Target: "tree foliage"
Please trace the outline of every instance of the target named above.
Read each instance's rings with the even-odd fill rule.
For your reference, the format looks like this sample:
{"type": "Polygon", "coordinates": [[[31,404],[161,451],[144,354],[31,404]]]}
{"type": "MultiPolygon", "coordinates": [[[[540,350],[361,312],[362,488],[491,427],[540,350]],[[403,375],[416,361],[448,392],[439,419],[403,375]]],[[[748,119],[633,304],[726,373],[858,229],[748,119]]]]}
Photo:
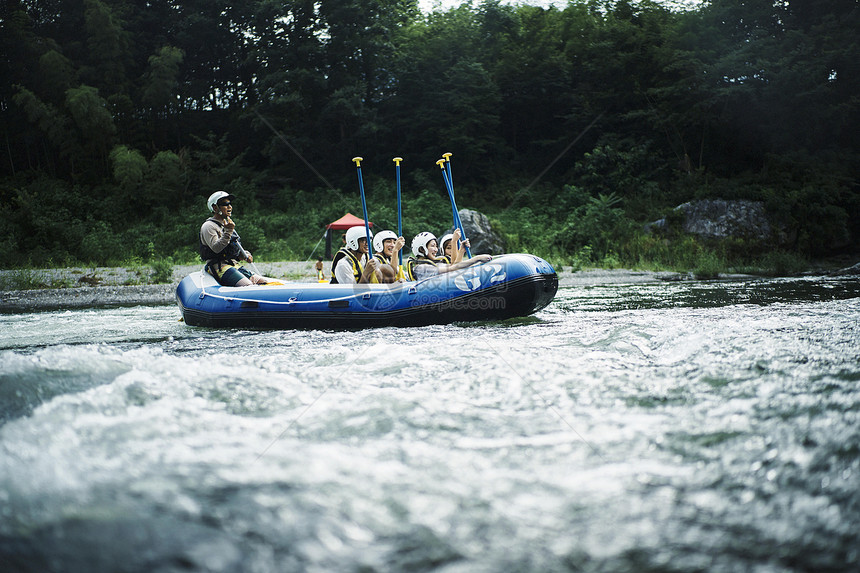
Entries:
{"type": "Polygon", "coordinates": [[[299,255],[327,221],[357,207],[351,157],[365,156],[366,173],[382,178],[370,216],[392,222],[392,156],[404,156],[404,200],[412,229],[429,224],[430,203],[447,201],[434,160],[452,151],[459,204],[493,212],[521,246],[557,252],[638,257],[647,240],[637,239],[635,228],[688,199],[714,197],[760,199],[786,224],[796,251],[812,256],[857,245],[860,228],[856,166],[860,163],[860,43],[860,7],[855,0],[749,2],[713,0],[683,11],[652,0],[573,0],[559,9],[481,0],[423,15],[416,0],[179,0],[168,2],[121,0],[7,0],[0,9],[0,126],[4,151],[0,169],[0,204],[13,210],[20,223],[2,232],[19,247],[20,263],[60,257],[90,259],[133,221],[124,256],[172,255],[191,249],[203,199],[219,187],[241,192],[253,239],[279,256],[299,255]],[[134,238],[133,225],[165,227],[154,247],[134,238]],[[64,207],[61,197],[72,193],[87,210],[64,207]]]}

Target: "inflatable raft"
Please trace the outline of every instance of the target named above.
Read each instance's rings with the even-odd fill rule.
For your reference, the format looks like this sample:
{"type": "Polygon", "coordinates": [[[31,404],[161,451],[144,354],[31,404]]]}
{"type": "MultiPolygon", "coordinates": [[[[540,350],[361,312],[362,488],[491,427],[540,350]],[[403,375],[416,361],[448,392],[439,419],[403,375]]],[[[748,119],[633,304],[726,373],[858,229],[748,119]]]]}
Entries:
{"type": "Polygon", "coordinates": [[[544,308],[553,300],[558,288],[558,277],[552,266],[541,258],[525,254],[495,256],[491,261],[418,281],[388,284],[350,285],[296,282],[288,284],[238,287],[222,287],[205,271],[195,272],[184,278],[177,287],[176,298],[186,324],[194,326],[278,329],[350,329],[391,326],[419,326],[466,321],[498,320],[529,315],[544,308]]]}

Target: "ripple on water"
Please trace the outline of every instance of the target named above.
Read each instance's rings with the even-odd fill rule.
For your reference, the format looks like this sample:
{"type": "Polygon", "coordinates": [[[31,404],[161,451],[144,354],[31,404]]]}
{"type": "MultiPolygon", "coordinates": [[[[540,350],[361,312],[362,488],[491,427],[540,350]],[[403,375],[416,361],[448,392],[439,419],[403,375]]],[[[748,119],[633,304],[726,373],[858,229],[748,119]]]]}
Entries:
{"type": "Polygon", "coordinates": [[[860,525],[860,391],[860,303],[809,285],[745,283],[562,288],[556,303],[529,320],[354,332],[274,332],[195,329],[175,324],[176,309],[104,309],[87,313],[45,313],[26,335],[17,331],[34,316],[0,317],[9,336],[2,340],[0,455],[0,554],[22,570],[49,570],[58,559],[69,570],[164,569],[276,571],[291,570],[463,571],[672,570],[856,570],[860,525]]]}

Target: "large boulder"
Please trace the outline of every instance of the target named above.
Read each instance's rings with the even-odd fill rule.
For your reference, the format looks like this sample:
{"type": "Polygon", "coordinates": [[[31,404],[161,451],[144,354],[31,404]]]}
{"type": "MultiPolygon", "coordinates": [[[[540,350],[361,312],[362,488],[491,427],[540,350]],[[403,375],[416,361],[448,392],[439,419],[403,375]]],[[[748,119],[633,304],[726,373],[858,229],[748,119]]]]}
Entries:
{"type": "MultiPolygon", "coordinates": [[[[718,240],[731,238],[744,239],[752,242],[766,244],[785,244],[790,239],[784,227],[774,224],[768,215],[763,202],[746,200],[733,200],[713,199],[688,202],[678,206],[674,210],[679,217],[681,228],[684,232],[696,235],[704,239],[718,240]]],[[[651,230],[666,228],[668,224],[665,218],[646,225],[646,229],[651,230]]]]}
{"type": "MultiPolygon", "coordinates": [[[[493,230],[489,220],[487,216],[477,211],[469,209],[460,209],[458,212],[466,238],[470,240],[470,249],[473,254],[489,254],[496,255],[505,253],[505,241],[499,233],[493,230]]],[[[448,232],[453,232],[453,226],[448,232]]]]}
{"type": "Polygon", "coordinates": [[[688,233],[694,234],[707,239],[744,238],[759,241],[765,241],[771,238],[773,233],[771,225],[762,202],[743,200],[731,201],[716,199],[684,203],[675,209],[684,213],[683,222],[683,230],[688,233]]]}

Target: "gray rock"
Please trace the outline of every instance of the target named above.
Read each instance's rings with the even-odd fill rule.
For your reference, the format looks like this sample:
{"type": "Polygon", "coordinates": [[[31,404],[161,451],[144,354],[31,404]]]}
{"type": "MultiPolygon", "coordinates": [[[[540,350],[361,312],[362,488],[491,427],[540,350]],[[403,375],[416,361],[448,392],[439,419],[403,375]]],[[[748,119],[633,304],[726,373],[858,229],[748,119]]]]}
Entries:
{"type": "Polygon", "coordinates": [[[175,285],[162,284],[160,285],[145,285],[81,287],[70,288],[0,291],[0,313],[18,313],[66,309],[147,305],[164,305],[174,303],[175,285]]]}
{"type": "MultiPolygon", "coordinates": [[[[458,213],[460,217],[465,235],[470,241],[470,249],[473,255],[478,254],[489,254],[496,255],[505,253],[505,242],[502,236],[498,232],[494,231],[487,216],[477,211],[469,209],[460,209],[458,213]]],[[[453,227],[448,232],[453,232],[453,227]]]]}
{"type": "Polygon", "coordinates": [[[761,241],[769,240],[773,234],[773,230],[762,202],[744,200],[730,201],[719,199],[715,200],[705,200],[685,203],[675,208],[684,213],[683,231],[709,239],[723,239],[731,237],[743,238],[761,241]]]}
{"type": "MultiPolygon", "coordinates": [[[[681,215],[680,220],[681,228],[684,232],[696,235],[704,239],[720,240],[730,238],[742,239],[768,247],[788,245],[792,240],[791,234],[784,226],[773,220],[767,212],[763,202],[744,200],[730,200],[715,199],[688,202],[678,206],[673,210],[681,215]]],[[[643,227],[646,232],[659,232],[672,226],[673,216],[668,219],[661,219],[647,224],[643,227]]]]}
{"type": "Polygon", "coordinates": [[[668,224],[665,218],[660,219],[643,225],[643,229],[646,233],[650,233],[661,230],[666,228],[668,224]]]}

